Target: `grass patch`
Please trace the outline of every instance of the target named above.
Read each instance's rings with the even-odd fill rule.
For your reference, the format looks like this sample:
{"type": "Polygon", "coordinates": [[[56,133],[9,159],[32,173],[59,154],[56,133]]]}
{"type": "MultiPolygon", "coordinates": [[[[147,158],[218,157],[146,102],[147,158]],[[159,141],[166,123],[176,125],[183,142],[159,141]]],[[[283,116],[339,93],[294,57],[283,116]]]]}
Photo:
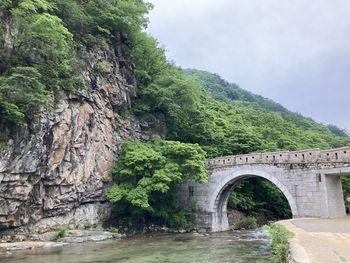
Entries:
{"type": "Polygon", "coordinates": [[[69,230],[68,226],[64,224],[59,226],[58,226],[55,233],[54,239],[57,240],[66,236],[69,230]]]}
{"type": "Polygon", "coordinates": [[[267,225],[264,227],[269,233],[272,241],[271,244],[271,250],[272,252],[270,258],[269,258],[265,260],[259,261],[259,263],[283,263],[287,262],[289,244],[288,241],[289,238],[293,237],[294,234],[286,229],[285,227],[279,224],[273,224],[271,225],[267,225]]]}

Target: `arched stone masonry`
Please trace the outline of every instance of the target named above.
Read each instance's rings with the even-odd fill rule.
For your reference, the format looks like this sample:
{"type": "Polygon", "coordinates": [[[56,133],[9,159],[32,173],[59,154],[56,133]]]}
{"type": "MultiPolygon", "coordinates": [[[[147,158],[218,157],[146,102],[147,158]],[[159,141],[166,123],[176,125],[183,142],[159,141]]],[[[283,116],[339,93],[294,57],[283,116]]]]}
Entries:
{"type": "Polygon", "coordinates": [[[290,207],[292,211],[293,216],[296,217],[298,216],[298,211],[295,200],[292,195],[279,179],[263,171],[246,169],[248,170],[241,171],[243,170],[233,171],[229,170],[223,171],[218,175],[224,178],[220,184],[214,190],[210,196],[209,201],[209,210],[215,211],[213,221],[218,222],[217,226],[213,226],[213,231],[221,231],[228,230],[229,228],[227,217],[227,210],[228,200],[230,195],[233,190],[234,186],[242,180],[247,179],[253,177],[260,177],[268,180],[274,184],[278,189],[280,189],[288,201],[290,207]]]}
{"type": "Polygon", "coordinates": [[[259,177],[267,179],[279,188],[287,199],[292,211],[293,217],[313,217],[332,218],[345,216],[345,209],[340,176],[350,176],[350,160],[347,156],[350,151],[350,147],[325,151],[311,150],[295,153],[273,153],[255,154],[241,159],[245,162],[239,164],[241,156],[232,156],[216,158],[207,162],[207,166],[209,173],[209,180],[207,184],[201,184],[190,182],[183,184],[181,195],[183,205],[194,209],[196,228],[208,231],[224,231],[229,229],[227,217],[227,205],[229,196],[235,185],[240,181],[252,177],[259,177]],[[276,161],[270,163],[262,162],[266,156],[276,161]],[[306,161],[297,160],[292,158],[301,158],[306,161]],[[333,158],[328,159],[328,155],[333,158]]]}

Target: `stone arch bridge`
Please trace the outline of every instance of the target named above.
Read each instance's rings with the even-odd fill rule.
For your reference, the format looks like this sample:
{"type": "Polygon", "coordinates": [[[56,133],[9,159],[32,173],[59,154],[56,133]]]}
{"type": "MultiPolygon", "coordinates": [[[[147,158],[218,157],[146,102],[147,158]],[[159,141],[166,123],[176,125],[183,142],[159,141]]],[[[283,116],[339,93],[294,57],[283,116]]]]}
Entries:
{"type": "Polygon", "coordinates": [[[294,217],[316,217],[329,218],[342,217],[346,215],[340,176],[350,176],[350,147],[336,149],[326,150],[315,149],[292,152],[287,151],[281,152],[258,153],[243,155],[221,157],[209,160],[206,163],[209,174],[209,181],[206,185],[190,182],[183,184],[181,196],[184,206],[191,206],[195,208],[196,228],[215,232],[228,230],[227,205],[229,196],[236,184],[245,179],[252,177],[261,177],[270,181],[282,191],[288,201],[294,217]]]}

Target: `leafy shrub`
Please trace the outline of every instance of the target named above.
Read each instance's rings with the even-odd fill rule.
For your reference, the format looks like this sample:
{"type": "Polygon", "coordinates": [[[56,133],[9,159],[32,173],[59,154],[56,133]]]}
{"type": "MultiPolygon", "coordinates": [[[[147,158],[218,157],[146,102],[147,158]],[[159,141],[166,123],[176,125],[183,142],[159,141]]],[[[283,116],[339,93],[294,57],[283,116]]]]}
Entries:
{"type": "Polygon", "coordinates": [[[105,230],[114,234],[118,234],[120,230],[119,229],[119,228],[114,227],[110,227],[105,230]]]}
{"type": "Polygon", "coordinates": [[[272,240],[271,245],[271,250],[272,254],[270,258],[266,261],[262,261],[264,262],[277,263],[284,263],[287,261],[289,245],[288,240],[289,238],[293,237],[293,233],[289,231],[283,226],[279,224],[271,224],[273,225],[265,226],[265,228],[269,233],[272,240]]]}
{"type": "Polygon", "coordinates": [[[208,175],[205,168],[205,153],[198,145],[169,141],[156,140],[149,144],[134,142],[129,142],[124,145],[123,151],[119,159],[114,165],[113,174],[116,183],[107,194],[107,198],[115,205],[116,224],[123,226],[129,226],[136,227],[151,223],[173,227],[178,227],[189,229],[193,227],[190,222],[192,213],[193,212],[181,209],[178,198],[178,194],[179,186],[182,182],[190,180],[203,183],[207,182],[208,175]]]}
{"type": "Polygon", "coordinates": [[[69,230],[68,226],[64,224],[59,226],[58,226],[55,233],[54,239],[56,240],[62,238],[66,236],[69,230]]]}
{"type": "Polygon", "coordinates": [[[266,223],[266,221],[275,221],[281,219],[291,218],[292,216],[291,210],[287,200],[282,192],[271,182],[263,178],[256,177],[254,178],[250,178],[240,182],[235,186],[233,191],[230,195],[228,206],[229,208],[244,212],[247,215],[259,216],[259,222],[261,218],[264,222],[259,223],[266,223]]]}
{"type": "Polygon", "coordinates": [[[174,216],[170,218],[169,223],[169,227],[176,228],[180,228],[184,229],[189,232],[189,231],[193,230],[194,226],[193,221],[192,215],[193,217],[192,209],[186,209],[174,214],[174,216]]]}
{"type": "Polygon", "coordinates": [[[103,60],[105,61],[101,61],[96,64],[95,68],[96,72],[104,76],[110,73],[111,73],[112,68],[112,64],[110,62],[103,60]]]}
{"type": "Polygon", "coordinates": [[[256,218],[252,216],[247,216],[249,217],[246,217],[243,221],[238,224],[237,228],[240,229],[256,229],[258,226],[257,220],[256,218]]]}
{"type": "Polygon", "coordinates": [[[9,75],[4,77],[0,77],[0,111],[1,115],[0,120],[11,122],[17,124],[21,124],[24,120],[25,116],[29,117],[36,113],[42,106],[47,108],[49,104],[46,96],[47,94],[44,86],[41,81],[41,75],[37,69],[33,67],[18,67],[13,69],[9,75]]]}
{"type": "MultiPolygon", "coordinates": [[[[121,39],[124,58],[132,60],[132,53],[136,54],[133,62],[137,62],[137,69],[143,70],[139,65],[150,65],[136,58],[137,57],[147,58],[152,48],[140,48],[149,45],[157,41],[141,31],[147,26],[148,20],[146,16],[152,5],[141,0],[130,0],[126,1],[112,0],[87,1],[65,0],[26,0],[16,1],[0,0],[0,126],[0,130],[18,125],[32,119],[40,108],[47,105],[48,97],[54,96],[60,91],[70,92],[84,87],[84,83],[81,77],[81,68],[87,60],[86,55],[97,45],[105,49],[107,43],[115,42],[116,38],[121,39]],[[4,25],[9,21],[10,33],[5,32],[9,29],[4,25]],[[12,38],[6,40],[6,36],[12,38]]],[[[111,71],[111,65],[105,61],[101,61],[97,66],[97,73],[104,75],[111,71]]],[[[155,55],[159,50],[155,48],[151,55],[155,55]]]]}

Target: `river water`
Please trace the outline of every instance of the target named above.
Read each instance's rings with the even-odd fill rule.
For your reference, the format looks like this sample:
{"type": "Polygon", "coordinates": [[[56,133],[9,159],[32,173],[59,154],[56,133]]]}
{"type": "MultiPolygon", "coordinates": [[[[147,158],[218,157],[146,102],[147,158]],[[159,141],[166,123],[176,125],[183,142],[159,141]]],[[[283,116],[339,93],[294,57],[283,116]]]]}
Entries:
{"type": "Polygon", "coordinates": [[[141,237],[126,238],[121,240],[114,240],[96,243],[75,244],[62,247],[54,248],[39,249],[27,251],[18,251],[8,255],[0,255],[0,263],[14,262],[29,263],[78,263],[82,262],[99,263],[115,262],[130,263],[204,263],[224,263],[228,262],[241,263],[252,263],[265,258],[270,254],[269,245],[270,241],[267,233],[262,229],[251,231],[233,231],[218,233],[214,233],[204,236],[194,236],[193,234],[165,235],[160,235],[141,237]]]}

